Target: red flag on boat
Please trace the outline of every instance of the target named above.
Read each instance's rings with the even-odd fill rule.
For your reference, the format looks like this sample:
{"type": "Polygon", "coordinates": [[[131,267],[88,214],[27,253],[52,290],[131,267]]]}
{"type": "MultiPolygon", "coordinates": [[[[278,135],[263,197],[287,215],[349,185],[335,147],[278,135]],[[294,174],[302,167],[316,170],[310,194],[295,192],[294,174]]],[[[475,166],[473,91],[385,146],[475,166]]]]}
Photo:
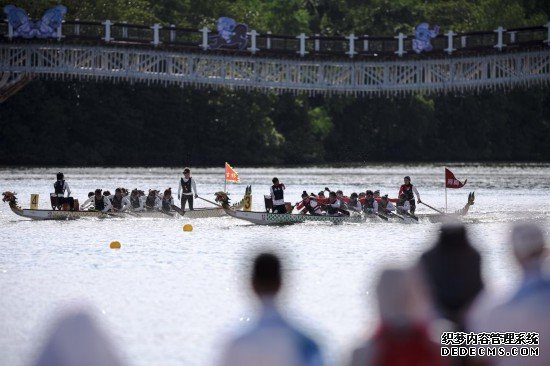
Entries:
{"type": "Polygon", "coordinates": [[[225,178],[226,182],[233,182],[238,183],[239,181],[239,176],[237,172],[226,162],[225,165],[225,178]]]}
{"type": "Polygon", "coordinates": [[[449,169],[445,168],[445,180],[446,188],[456,189],[458,188],[462,188],[467,182],[467,178],[463,183],[456,179],[455,176],[449,169]]]}

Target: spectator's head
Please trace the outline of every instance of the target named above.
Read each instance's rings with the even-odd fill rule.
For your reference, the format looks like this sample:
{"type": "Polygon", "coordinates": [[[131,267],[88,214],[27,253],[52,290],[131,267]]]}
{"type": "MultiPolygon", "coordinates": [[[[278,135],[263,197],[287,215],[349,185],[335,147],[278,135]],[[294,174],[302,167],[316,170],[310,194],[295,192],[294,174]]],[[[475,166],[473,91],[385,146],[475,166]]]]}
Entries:
{"type": "Polygon", "coordinates": [[[540,228],[534,224],[523,223],[517,225],[513,228],[511,240],[515,257],[524,270],[534,265],[540,265],[545,254],[545,243],[543,234],[540,228]]]}
{"type": "Polygon", "coordinates": [[[282,286],[281,265],[279,258],[275,255],[271,253],[262,253],[255,258],[253,267],[252,278],[252,286],[258,297],[265,297],[263,296],[271,297],[276,296],[282,286]]]}
{"type": "Polygon", "coordinates": [[[466,246],[470,246],[470,243],[467,237],[466,233],[466,229],[464,225],[457,223],[448,223],[442,226],[441,231],[439,238],[438,245],[446,247],[452,247],[454,248],[466,246]]]}
{"type": "Polygon", "coordinates": [[[412,269],[387,269],[382,272],[377,285],[377,293],[380,316],[383,323],[391,327],[405,327],[424,322],[428,319],[430,310],[430,302],[428,292],[425,285],[417,271],[412,269]]]}

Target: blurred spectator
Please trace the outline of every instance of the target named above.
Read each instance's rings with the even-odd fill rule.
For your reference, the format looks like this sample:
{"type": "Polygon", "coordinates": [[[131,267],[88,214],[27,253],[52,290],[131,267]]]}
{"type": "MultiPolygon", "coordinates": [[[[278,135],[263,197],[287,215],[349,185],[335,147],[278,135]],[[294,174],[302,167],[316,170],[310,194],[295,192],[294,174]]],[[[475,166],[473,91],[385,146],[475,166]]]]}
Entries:
{"type": "Polygon", "coordinates": [[[53,328],[53,331],[47,340],[44,348],[36,361],[35,366],[120,366],[122,363],[117,356],[107,337],[97,326],[91,317],[85,312],[80,311],[78,312],[64,315],[53,328]]]}
{"type": "Polygon", "coordinates": [[[279,259],[273,254],[264,253],[255,258],[252,276],[252,287],[261,304],[261,312],[259,321],[252,329],[232,341],[222,358],[222,365],[229,366],[308,366],[323,365],[319,349],[315,342],[299,331],[286,321],[278,311],[275,300],[282,284],[281,265],[279,259]]]}
{"type": "Polygon", "coordinates": [[[429,315],[431,306],[428,295],[418,273],[412,270],[385,270],[381,275],[377,288],[378,305],[380,316],[380,323],[374,335],[366,344],[354,351],[351,366],[412,366],[447,365],[449,360],[440,356],[440,347],[438,343],[431,340],[428,333],[429,315]]]}
{"type": "MultiPolygon", "coordinates": [[[[507,302],[493,309],[488,318],[485,331],[498,332],[538,332],[539,349],[540,355],[536,357],[492,357],[486,359],[487,364],[503,366],[520,364],[529,366],[550,365],[550,279],[544,275],[543,268],[544,261],[547,256],[547,250],[542,231],[535,224],[519,224],[512,230],[511,242],[515,259],[522,269],[523,279],[517,290],[507,302]]],[[[513,346],[526,346],[521,344],[513,346]]]]}
{"type": "Polygon", "coordinates": [[[466,228],[461,224],[449,224],[442,227],[440,236],[433,248],[424,253],[420,259],[420,267],[425,275],[436,309],[443,318],[450,320],[456,324],[459,330],[464,330],[465,315],[473,301],[483,288],[483,284],[481,276],[481,257],[477,250],[472,247],[466,235],[466,228]]]}

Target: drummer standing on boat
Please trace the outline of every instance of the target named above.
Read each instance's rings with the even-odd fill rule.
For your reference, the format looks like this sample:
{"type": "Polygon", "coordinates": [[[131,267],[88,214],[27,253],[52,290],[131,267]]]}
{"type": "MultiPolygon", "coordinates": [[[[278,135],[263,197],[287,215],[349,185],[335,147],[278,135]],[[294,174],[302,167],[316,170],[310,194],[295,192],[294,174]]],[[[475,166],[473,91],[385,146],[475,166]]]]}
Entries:
{"type": "Polygon", "coordinates": [[[272,209],[274,213],[287,213],[285,204],[284,195],[285,185],[279,182],[278,178],[274,177],[272,180],[273,185],[270,190],[271,191],[272,205],[272,209]]]}
{"type": "Polygon", "coordinates": [[[185,212],[185,206],[188,201],[189,204],[189,209],[193,211],[193,199],[198,197],[195,180],[191,177],[191,173],[189,168],[185,168],[183,172],[183,176],[180,180],[178,191],[178,199],[182,198],[181,199],[181,209],[185,212]]]}
{"type": "Polygon", "coordinates": [[[409,176],[405,176],[404,179],[404,183],[400,188],[398,196],[401,196],[401,194],[405,194],[405,199],[409,202],[410,206],[410,213],[414,215],[415,210],[416,206],[414,196],[416,195],[418,203],[422,203],[419,194],[418,190],[413,185],[409,176]]]}

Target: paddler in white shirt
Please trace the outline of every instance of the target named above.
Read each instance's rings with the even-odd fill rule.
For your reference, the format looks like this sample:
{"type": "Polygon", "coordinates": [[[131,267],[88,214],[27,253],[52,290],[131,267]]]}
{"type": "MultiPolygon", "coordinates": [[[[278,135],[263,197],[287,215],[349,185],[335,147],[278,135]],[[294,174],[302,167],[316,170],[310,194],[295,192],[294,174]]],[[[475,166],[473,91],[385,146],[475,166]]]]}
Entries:
{"type": "Polygon", "coordinates": [[[297,210],[302,210],[301,213],[304,214],[308,213],[311,215],[321,215],[322,213],[320,205],[317,202],[314,198],[314,197],[309,196],[307,192],[303,190],[302,196],[302,200],[296,207],[297,210]]]}
{"type": "Polygon", "coordinates": [[[172,196],[171,193],[171,188],[169,188],[165,190],[161,200],[161,207],[162,211],[168,212],[172,211],[172,206],[174,205],[174,201],[172,196]]]}
{"type": "Polygon", "coordinates": [[[401,214],[410,212],[409,211],[411,206],[410,205],[409,200],[408,202],[407,197],[403,192],[399,197],[396,203],[396,205],[397,213],[401,214]]]}
{"type": "Polygon", "coordinates": [[[130,210],[137,212],[143,211],[145,210],[144,203],[144,199],[137,188],[131,191],[130,198],[129,197],[130,203],[130,210]]]}
{"type": "Polygon", "coordinates": [[[378,203],[374,197],[374,195],[372,191],[371,190],[367,190],[366,192],[366,196],[363,202],[363,212],[370,214],[377,213],[378,211],[378,203]]]}
{"type": "Polygon", "coordinates": [[[158,196],[158,191],[156,190],[149,190],[148,194],[145,200],[145,209],[148,211],[160,210],[161,208],[161,200],[158,196]]]}
{"type": "Polygon", "coordinates": [[[378,204],[378,212],[381,213],[386,214],[396,210],[395,206],[388,199],[388,195],[383,195],[385,196],[382,196],[379,203],[378,204]]]}
{"type": "Polygon", "coordinates": [[[89,192],[88,195],[88,199],[81,205],[80,206],[80,210],[89,210],[94,208],[93,204],[94,202],[94,192],[89,192]]]}
{"type": "Polygon", "coordinates": [[[119,211],[121,212],[126,210],[130,208],[131,205],[129,199],[123,195],[123,190],[120,188],[116,188],[115,193],[116,194],[109,197],[111,201],[112,207],[112,211],[116,211],[115,212],[119,211]]]}
{"type": "Polygon", "coordinates": [[[361,212],[362,210],[362,206],[360,202],[358,200],[358,194],[354,192],[350,195],[349,200],[345,205],[347,209],[348,209],[355,212],[361,212]]]}
{"type": "Polygon", "coordinates": [[[327,209],[327,213],[330,215],[335,215],[341,212],[340,210],[341,208],[342,203],[341,202],[338,198],[336,193],[332,191],[329,194],[327,209]]]}
{"type": "Polygon", "coordinates": [[[97,189],[95,190],[94,201],[94,207],[96,211],[106,212],[110,210],[112,206],[111,203],[110,199],[106,196],[102,194],[102,190],[101,189],[97,189]]]}

